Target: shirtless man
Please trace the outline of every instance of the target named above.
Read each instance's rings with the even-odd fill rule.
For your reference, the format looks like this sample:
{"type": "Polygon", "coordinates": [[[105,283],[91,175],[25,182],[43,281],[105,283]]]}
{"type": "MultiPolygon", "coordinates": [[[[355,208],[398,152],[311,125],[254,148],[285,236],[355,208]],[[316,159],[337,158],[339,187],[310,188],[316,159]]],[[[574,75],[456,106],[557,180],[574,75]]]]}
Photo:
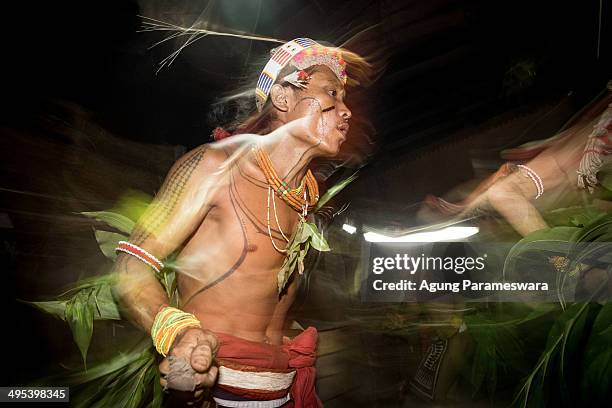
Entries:
{"type": "MultiPolygon", "coordinates": [[[[592,191],[598,187],[597,173],[612,158],[612,94],[608,94],[585,110],[571,127],[552,138],[530,145],[508,150],[504,154],[505,158],[523,162],[523,164],[506,163],[494,174],[485,180],[460,203],[451,203],[441,198],[430,195],[426,199],[420,215],[427,216],[429,207],[445,215],[455,216],[455,220],[462,220],[482,212],[497,211],[522,237],[549,227],[540,211],[560,208],[587,202],[585,191],[592,191]]],[[[427,313],[428,320],[438,323],[443,322],[447,325],[436,332],[436,337],[445,339],[443,354],[452,355],[453,359],[433,358],[435,347],[431,348],[422,361],[436,361],[440,366],[438,377],[415,376],[413,388],[420,394],[425,394],[428,398],[438,400],[445,397],[458,376],[461,361],[457,356],[465,355],[469,344],[466,336],[459,335],[463,322],[463,304],[447,305],[431,305],[427,313]],[[430,380],[427,384],[422,378],[430,380]]],[[[608,271],[598,268],[585,269],[581,272],[581,285],[585,293],[595,293],[607,279],[608,271]]],[[[562,256],[552,256],[547,259],[556,269],[563,270],[570,260],[562,256]]],[[[417,373],[429,373],[422,362],[417,373]]],[[[612,80],[607,86],[612,91],[612,80]]],[[[609,212],[609,207],[603,209],[609,212]]]]}
{"type": "MultiPolygon", "coordinates": [[[[540,213],[540,209],[549,209],[573,205],[584,202],[584,191],[593,192],[598,183],[597,174],[612,155],[612,94],[608,94],[584,112],[573,126],[552,138],[540,142],[530,148],[522,147],[508,150],[506,154],[510,159],[524,162],[518,166],[507,162],[493,175],[484,181],[462,202],[454,204],[430,195],[426,199],[425,204],[447,215],[456,215],[458,219],[466,218],[481,210],[493,210],[500,214],[522,236],[548,227],[540,213]]],[[[612,80],[608,85],[608,89],[612,91],[612,80]]]]}
{"type": "Polygon", "coordinates": [[[154,258],[163,259],[173,252],[179,252],[176,263],[180,310],[164,307],[171,302],[149,266],[128,249],[119,254],[115,267],[120,277],[117,292],[118,298],[132,320],[145,330],[172,337],[173,327],[164,327],[162,313],[170,316],[166,320],[193,322],[175,330],[176,337],[171,345],[156,345],[158,350],[168,347],[167,356],[160,365],[163,386],[172,388],[169,379],[172,361],[185,360],[192,370],[195,390],[189,390],[193,402],[210,401],[210,392],[219,406],[235,406],[232,401],[258,400],[261,406],[297,406],[321,406],[314,392],[314,349],[317,331],[309,327],[303,334],[308,336],[296,345],[283,338],[287,313],[295,297],[297,276],[293,276],[280,294],[277,285],[277,275],[284,259],[288,239],[318,195],[308,184],[307,167],[312,158],[335,156],[347,135],[351,113],[344,101],[346,76],[342,50],[324,47],[311,40],[300,38],[289,42],[276,50],[261,76],[256,92],[259,110],[245,123],[253,125],[242,127],[252,134],[233,136],[220,142],[198,147],[178,160],[130,239],[130,244],[154,258]],[[262,166],[261,157],[267,157],[278,177],[311,204],[295,208],[270,186],[269,170],[262,166]],[[281,375],[276,384],[260,383],[257,371],[262,369],[281,375]],[[293,357],[306,357],[309,363],[292,363],[293,357]],[[264,364],[255,363],[256,359],[271,360],[264,364]],[[275,367],[279,358],[289,360],[275,367]],[[303,371],[309,376],[306,380],[300,377],[303,371]]]}

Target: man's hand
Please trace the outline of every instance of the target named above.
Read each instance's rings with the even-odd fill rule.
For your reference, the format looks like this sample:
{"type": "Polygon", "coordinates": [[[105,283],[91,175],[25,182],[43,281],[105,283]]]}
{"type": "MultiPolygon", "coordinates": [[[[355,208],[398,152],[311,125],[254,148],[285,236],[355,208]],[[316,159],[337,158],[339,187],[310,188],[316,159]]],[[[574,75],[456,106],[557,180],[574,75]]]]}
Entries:
{"type": "Polygon", "coordinates": [[[218,341],[212,332],[196,328],[189,328],[175,340],[168,356],[160,363],[159,368],[161,376],[160,383],[166,389],[193,392],[192,397],[198,400],[203,394],[205,389],[213,386],[217,377],[218,369],[213,363],[218,347],[218,341]]]}

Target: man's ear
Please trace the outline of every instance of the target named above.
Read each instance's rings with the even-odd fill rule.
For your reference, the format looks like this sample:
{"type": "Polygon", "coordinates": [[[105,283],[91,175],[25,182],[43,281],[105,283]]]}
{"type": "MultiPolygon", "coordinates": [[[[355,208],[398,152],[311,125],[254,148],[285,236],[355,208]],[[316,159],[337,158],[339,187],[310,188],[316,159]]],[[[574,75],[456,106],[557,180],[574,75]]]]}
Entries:
{"type": "Polygon", "coordinates": [[[276,83],[271,89],[270,94],[270,99],[275,108],[283,112],[287,112],[289,108],[288,102],[289,96],[288,94],[289,90],[281,85],[276,83]]]}

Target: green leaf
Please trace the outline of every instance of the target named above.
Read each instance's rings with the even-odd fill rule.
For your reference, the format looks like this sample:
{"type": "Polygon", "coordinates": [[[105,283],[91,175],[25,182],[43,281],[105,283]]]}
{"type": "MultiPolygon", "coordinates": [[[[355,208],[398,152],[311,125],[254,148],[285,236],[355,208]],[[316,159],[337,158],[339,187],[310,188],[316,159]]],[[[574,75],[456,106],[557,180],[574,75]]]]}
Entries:
{"type": "Polygon", "coordinates": [[[299,275],[304,273],[304,261],[308,251],[311,246],[320,251],[330,251],[329,246],[324,238],[317,228],[315,224],[302,220],[298,225],[290,240],[285,258],[281,267],[277,275],[277,283],[279,294],[282,292],[294,271],[297,267],[299,275]]]}
{"type": "Polygon", "coordinates": [[[106,380],[93,397],[89,399],[89,405],[80,404],[79,406],[88,407],[137,407],[141,406],[142,399],[148,392],[149,386],[154,374],[151,369],[155,361],[155,357],[149,350],[113,375],[111,381],[106,380]]]}
{"type": "Polygon", "coordinates": [[[528,235],[516,243],[509,252],[506,258],[503,269],[503,275],[507,276],[512,274],[519,261],[529,253],[536,253],[541,254],[545,251],[549,251],[551,255],[555,254],[555,242],[563,243],[570,242],[576,234],[580,232],[582,228],[574,227],[554,227],[536,231],[528,235]]]}
{"type": "Polygon", "coordinates": [[[506,372],[511,370],[518,375],[522,371],[524,355],[519,338],[516,333],[516,327],[524,320],[520,318],[506,321],[500,321],[501,314],[497,311],[486,314],[482,312],[464,316],[464,321],[468,328],[467,334],[470,335],[475,345],[474,360],[471,366],[470,380],[474,396],[485,384],[489,395],[495,395],[498,375],[500,371],[506,372]]]}
{"type": "MultiPolygon", "coordinates": [[[[537,363],[524,382],[522,387],[518,393],[515,401],[521,398],[523,401],[522,407],[530,406],[535,404],[534,400],[538,400],[543,397],[548,366],[561,349],[561,369],[563,366],[564,357],[571,351],[568,347],[572,348],[577,343],[575,339],[569,340],[567,338],[571,333],[576,323],[587,309],[589,303],[573,304],[559,316],[550,330],[547,340],[546,346],[537,363]],[[538,378],[541,380],[537,383],[538,378]]],[[[576,333],[577,337],[583,333],[576,333]]]]}
{"type": "Polygon", "coordinates": [[[357,171],[350,176],[346,179],[341,181],[328,189],[325,194],[321,197],[317,203],[316,208],[318,210],[323,206],[332,198],[345,188],[349,184],[357,178],[357,171]]]}
{"type": "Polygon", "coordinates": [[[298,258],[298,254],[297,250],[292,252],[288,252],[279,271],[277,275],[277,285],[279,294],[283,291],[289,279],[293,273],[297,265],[298,258]]]}
{"type": "Polygon", "coordinates": [[[547,224],[553,226],[568,226],[581,227],[591,222],[596,217],[603,213],[594,207],[576,206],[571,206],[573,207],[560,208],[549,211],[542,214],[547,224]]]}
{"type": "Polygon", "coordinates": [[[583,398],[585,402],[589,402],[595,406],[600,405],[604,406],[609,400],[612,387],[612,350],[610,346],[612,343],[612,303],[607,303],[600,310],[594,321],[591,332],[585,350],[583,361],[583,374],[581,380],[581,389],[583,398]]]}
{"type": "MultiPolygon", "coordinates": [[[[116,384],[112,388],[113,403],[111,406],[131,408],[138,408],[146,393],[146,388],[152,378],[150,369],[155,359],[150,359],[140,360],[132,372],[123,374],[116,384]]],[[[101,407],[110,406],[101,403],[101,407]]]]}
{"type": "Polygon", "coordinates": [[[43,301],[41,302],[24,302],[37,308],[45,312],[53,315],[63,320],[65,320],[66,301],[43,301]]]}
{"type": "Polygon", "coordinates": [[[289,245],[289,250],[295,250],[299,248],[300,244],[305,243],[310,237],[310,233],[305,228],[306,222],[303,220],[299,222],[295,232],[293,236],[291,237],[289,245]]]}
{"type": "Polygon", "coordinates": [[[608,190],[612,191],[612,173],[608,172],[608,173],[601,175],[600,173],[600,178],[599,182],[601,186],[602,186],[608,190]]]}
{"type": "Polygon", "coordinates": [[[74,386],[83,384],[97,380],[124,369],[137,360],[141,358],[152,350],[152,344],[148,335],[132,349],[127,352],[119,352],[116,357],[104,362],[96,364],[85,371],[74,372],[67,375],[63,375],[59,378],[52,377],[44,380],[44,383],[59,383],[60,379],[66,384],[74,386]]]}
{"type": "Polygon", "coordinates": [[[318,229],[314,223],[304,222],[304,234],[306,234],[310,237],[310,241],[309,241],[313,248],[317,249],[319,251],[330,251],[330,248],[327,242],[318,229]]]}
{"type": "Polygon", "coordinates": [[[298,272],[301,276],[304,272],[304,261],[309,249],[310,245],[311,244],[307,243],[306,244],[299,252],[297,259],[298,272]]]}
{"type": "Polygon", "coordinates": [[[86,363],[86,358],[93,331],[93,323],[95,310],[95,306],[92,302],[92,297],[85,291],[81,291],[66,304],[66,320],[72,331],[74,339],[81,353],[84,363],[86,363]]]}
{"type": "Polygon", "coordinates": [[[106,231],[96,230],[95,233],[96,239],[98,243],[103,254],[108,258],[112,260],[116,260],[116,254],[115,249],[117,246],[119,241],[125,240],[128,238],[124,235],[120,234],[106,231]]]}
{"type": "Polygon", "coordinates": [[[75,301],[74,298],[78,296],[80,300],[85,296],[92,296],[90,301],[94,306],[94,320],[120,320],[121,318],[117,304],[112,294],[111,285],[115,283],[113,275],[103,275],[103,276],[81,280],[76,287],[71,289],[60,296],[58,300],[50,301],[34,302],[22,301],[25,303],[64,320],[66,319],[66,310],[67,304],[75,301]],[[84,294],[79,295],[80,292],[84,292],[84,294]],[[69,293],[73,295],[68,297],[69,293]]]}
{"type": "Polygon", "coordinates": [[[573,225],[581,227],[587,226],[595,220],[602,216],[603,213],[597,209],[593,208],[586,208],[583,212],[576,215],[570,218],[570,221],[573,225]]]}
{"type": "MultiPolygon", "coordinates": [[[[79,386],[79,391],[74,393],[74,400],[70,402],[77,408],[143,406],[143,396],[149,395],[153,388],[151,381],[155,378],[157,369],[156,363],[156,354],[150,340],[147,338],[127,353],[121,353],[110,361],[98,364],[86,371],[71,374],[69,385],[85,385],[85,388],[79,386]]],[[[58,383],[57,379],[46,383],[58,383]]],[[[67,383],[62,376],[62,383],[67,383]]]]}
{"type": "Polygon", "coordinates": [[[474,358],[472,363],[472,367],[470,380],[472,387],[472,394],[474,397],[481,388],[488,370],[486,367],[488,366],[490,359],[490,355],[487,351],[486,346],[477,343],[474,353],[474,358]]]}
{"type": "Polygon", "coordinates": [[[127,217],[117,213],[108,211],[98,211],[96,212],[81,212],[82,215],[92,218],[98,221],[103,222],[110,226],[119,230],[120,231],[130,235],[136,223],[127,217]]]}
{"type": "Polygon", "coordinates": [[[289,259],[290,258],[286,257],[283,262],[283,264],[277,274],[277,285],[278,293],[280,294],[283,290],[287,281],[287,277],[289,274],[289,259]]]}
{"type": "Polygon", "coordinates": [[[525,244],[537,241],[562,241],[569,242],[570,240],[576,233],[581,231],[581,229],[577,227],[568,227],[563,226],[559,227],[556,227],[534,231],[533,233],[529,234],[518,242],[517,245],[521,244],[525,244]]]}
{"type": "Polygon", "coordinates": [[[119,311],[118,306],[112,294],[111,287],[108,285],[103,285],[98,287],[96,291],[93,293],[94,299],[96,302],[96,312],[95,319],[112,320],[121,320],[120,312],[119,311]]]}
{"type": "Polygon", "coordinates": [[[152,408],[162,408],[163,398],[163,390],[160,383],[160,373],[158,369],[154,370],[155,374],[153,381],[153,399],[150,406],[152,408]]]}
{"type": "Polygon", "coordinates": [[[572,237],[572,241],[577,243],[582,242],[593,242],[597,240],[600,236],[612,231],[612,215],[602,214],[596,217],[587,225],[586,225],[581,229],[572,237]]]}
{"type": "MultiPolygon", "coordinates": [[[[560,351],[560,374],[563,387],[565,384],[565,375],[567,362],[574,355],[579,343],[585,335],[584,330],[588,314],[588,303],[587,306],[583,311],[577,311],[575,315],[567,320],[563,328],[563,339],[560,351]]],[[[574,304],[567,309],[576,308],[581,304],[574,304]]]]}
{"type": "Polygon", "coordinates": [[[85,278],[79,280],[74,286],[65,292],[59,295],[60,299],[61,298],[70,293],[74,293],[81,290],[91,288],[96,288],[103,285],[112,285],[116,284],[118,275],[115,273],[109,273],[107,274],[85,278]]]}
{"type": "Polygon", "coordinates": [[[602,262],[608,265],[612,265],[612,252],[611,250],[612,246],[610,242],[599,242],[591,244],[573,247],[568,256],[571,260],[570,264],[568,266],[568,270],[572,271],[576,271],[580,268],[582,268],[586,265],[600,265],[602,262]]]}
{"type": "Polygon", "coordinates": [[[170,299],[172,298],[176,290],[176,272],[174,271],[163,270],[162,272],[163,278],[163,283],[166,290],[167,294],[170,299]]]}

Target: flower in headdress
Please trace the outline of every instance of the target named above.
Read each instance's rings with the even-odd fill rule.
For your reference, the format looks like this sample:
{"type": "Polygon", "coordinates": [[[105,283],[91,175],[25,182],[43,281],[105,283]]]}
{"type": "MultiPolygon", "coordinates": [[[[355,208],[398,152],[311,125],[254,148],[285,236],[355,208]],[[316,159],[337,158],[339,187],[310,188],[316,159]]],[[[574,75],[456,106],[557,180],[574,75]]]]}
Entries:
{"type": "Polygon", "coordinates": [[[221,127],[216,127],[212,132],[212,136],[215,141],[218,141],[228,137],[232,135],[228,131],[221,127]]]}
{"type": "Polygon", "coordinates": [[[299,72],[298,70],[297,77],[298,81],[304,82],[308,82],[310,78],[310,77],[307,72],[303,71],[305,70],[300,70],[299,72]]]}

